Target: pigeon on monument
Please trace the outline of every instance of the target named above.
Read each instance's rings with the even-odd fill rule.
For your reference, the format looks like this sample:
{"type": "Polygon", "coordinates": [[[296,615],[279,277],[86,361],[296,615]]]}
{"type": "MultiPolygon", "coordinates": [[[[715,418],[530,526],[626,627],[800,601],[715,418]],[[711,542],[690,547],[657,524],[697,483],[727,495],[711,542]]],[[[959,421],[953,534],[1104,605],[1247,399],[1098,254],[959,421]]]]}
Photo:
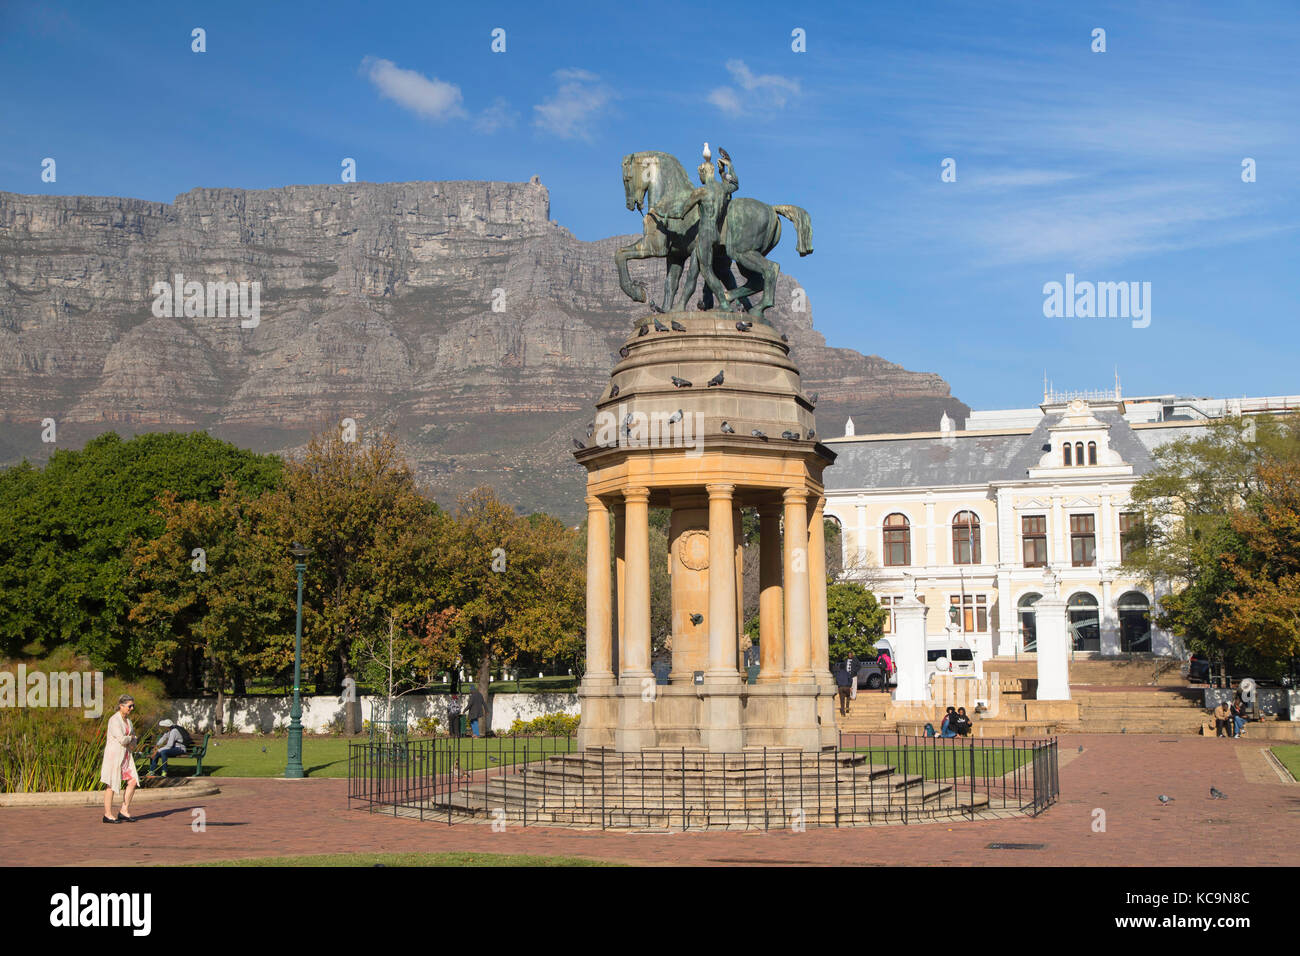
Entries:
{"type": "Polygon", "coordinates": [[[1211,785],[1210,792],[1210,797],[1213,799],[1226,799],[1226,794],[1219,790],[1215,787],[1211,785]]]}
{"type": "Polygon", "coordinates": [[[819,396],[819,392],[813,392],[809,397],[809,403],[815,406],[818,402],[819,396]]]}
{"type": "Polygon", "coordinates": [[[619,351],[620,358],[626,359],[629,355],[629,348],[626,346],[622,346],[619,351]]]}
{"type": "Polygon", "coordinates": [[[588,423],[586,429],[586,436],[589,440],[593,436],[594,432],[594,421],[588,423]]]}
{"type": "Polygon", "coordinates": [[[807,439],[811,440],[815,439],[816,433],[814,429],[809,429],[807,435],[807,439]]]}
{"type": "Polygon", "coordinates": [[[666,332],[670,329],[662,323],[656,316],[653,320],[653,324],[656,332],[666,332]]]}
{"type": "Polygon", "coordinates": [[[719,373],[707,382],[707,387],[720,386],[724,382],[724,371],[720,370],[719,373]]]}
{"type": "Polygon", "coordinates": [[[645,336],[649,331],[650,327],[648,325],[644,325],[640,327],[638,333],[638,337],[645,336]]]}
{"type": "Polygon", "coordinates": [[[575,449],[582,450],[586,448],[585,444],[579,440],[573,438],[573,444],[575,449]]]}
{"type": "Polygon", "coordinates": [[[752,327],[753,322],[747,322],[739,319],[735,324],[736,329],[741,332],[748,332],[752,327]]]}
{"type": "Polygon", "coordinates": [[[751,436],[765,439],[767,437],[764,432],[754,428],[751,432],[751,436]]]}
{"type": "Polygon", "coordinates": [[[786,440],[796,440],[799,438],[798,433],[787,430],[781,433],[781,437],[786,440]]]}
{"type": "Polygon", "coordinates": [[[783,342],[788,344],[789,340],[788,335],[784,334],[781,335],[781,339],[783,342]]]}
{"type": "Polygon", "coordinates": [[[668,424],[675,424],[681,421],[684,413],[682,409],[679,409],[667,420],[668,424]]]}
{"type": "Polygon", "coordinates": [[[670,324],[673,331],[682,332],[687,331],[686,327],[680,323],[676,320],[670,320],[670,324]]]}
{"type": "Polygon", "coordinates": [[[734,429],[726,420],[721,423],[720,429],[723,433],[730,434],[736,433],[734,429]]]}
{"type": "Polygon", "coordinates": [[[703,615],[696,613],[692,613],[690,617],[691,623],[698,626],[703,620],[703,615]]]}
{"type": "Polygon", "coordinates": [[[615,384],[611,386],[609,397],[612,398],[617,397],[620,390],[619,385],[615,384]]]}
{"type": "Polygon", "coordinates": [[[673,385],[678,388],[691,387],[692,383],[688,380],[674,375],[671,379],[673,385]]]}

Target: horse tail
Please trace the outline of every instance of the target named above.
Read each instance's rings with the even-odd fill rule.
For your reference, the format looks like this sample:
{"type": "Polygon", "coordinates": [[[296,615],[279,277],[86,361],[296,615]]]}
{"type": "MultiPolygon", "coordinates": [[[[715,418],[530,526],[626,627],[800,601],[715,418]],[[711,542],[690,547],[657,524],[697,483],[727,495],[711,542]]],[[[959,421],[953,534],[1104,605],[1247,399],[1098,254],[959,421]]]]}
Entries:
{"type": "Polygon", "coordinates": [[[792,205],[777,205],[772,207],[777,214],[789,220],[795,225],[797,233],[797,250],[800,256],[805,256],[813,252],[812,241],[812,229],[809,215],[803,208],[792,205]]]}

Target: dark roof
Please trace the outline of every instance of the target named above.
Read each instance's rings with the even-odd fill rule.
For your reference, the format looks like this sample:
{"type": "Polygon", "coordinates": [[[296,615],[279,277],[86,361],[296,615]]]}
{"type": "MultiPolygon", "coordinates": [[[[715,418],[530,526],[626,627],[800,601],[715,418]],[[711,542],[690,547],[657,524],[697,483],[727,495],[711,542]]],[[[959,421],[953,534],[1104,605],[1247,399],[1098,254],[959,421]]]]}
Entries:
{"type": "MultiPolygon", "coordinates": [[[[1049,428],[1058,422],[1061,416],[1043,417],[1030,435],[954,431],[951,437],[894,438],[833,444],[840,457],[823,475],[827,490],[892,487],[935,487],[976,484],[1027,478],[1028,469],[1037,466],[1049,443],[1049,428]]],[[[1095,418],[1109,426],[1110,446],[1140,476],[1151,468],[1151,450],[1171,437],[1157,433],[1164,430],[1144,430],[1140,437],[1116,411],[1096,411],[1095,418]]]]}

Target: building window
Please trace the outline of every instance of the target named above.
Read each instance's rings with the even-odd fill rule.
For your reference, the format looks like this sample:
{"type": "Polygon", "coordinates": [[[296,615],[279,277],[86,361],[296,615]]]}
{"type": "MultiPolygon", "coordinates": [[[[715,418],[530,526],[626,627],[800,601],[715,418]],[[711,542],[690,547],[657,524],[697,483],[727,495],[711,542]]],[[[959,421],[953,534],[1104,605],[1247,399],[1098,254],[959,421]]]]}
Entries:
{"type": "Polygon", "coordinates": [[[1100,625],[1097,599],[1085,592],[1077,592],[1068,601],[1069,630],[1073,639],[1074,650],[1100,651],[1100,625]]]}
{"type": "Polygon", "coordinates": [[[1070,521],[1072,564],[1076,567],[1091,567],[1095,565],[1095,516],[1091,514],[1071,514],[1070,521]]]}
{"type": "Polygon", "coordinates": [[[1025,567],[1046,567],[1047,560],[1046,515],[1027,515],[1022,517],[1023,560],[1025,567]]]}
{"type": "Polygon", "coordinates": [[[962,609],[962,633],[983,633],[988,631],[988,619],[987,596],[967,594],[964,598],[959,594],[952,594],[950,598],[950,605],[962,609]]]}
{"type": "Polygon", "coordinates": [[[1088,465],[1097,465],[1097,447],[1096,442],[1088,442],[1088,465]]]}
{"type": "Polygon", "coordinates": [[[953,554],[955,564],[979,564],[981,559],[980,536],[980,523],[978,518],[972,511],[962,511],[953,517],[952,528],[953,554]]]}
{"type": "Polygon", "coordinates": [[[888,516],[884,522],[883,539],[883,552],[886,566],[907,566],[911,564],[910,555],[910,524],[904,515],[896,513],[888,516]]]}
{"type": "Polygon", "coordinates": [[[1128,561],[1133,553],[1144,545],[1143,534],[1142,515],[1138,512],[1124,512],[1119,515],[1119,521],[1121,556],[1121,561],[1128,561]]]}
{"type": "Polygon", "coordinates": [[[1072,466],[1072,447],[1068,442],[1063,445],[1063,462],[1064,466],[1072,466]]]}
{"type": "Polygon", "coordinates": [[[1084,445],[1080,442],[1075,444],[1076,464],[1078,466],[1084,466],[1084,445]]]}
{"type": "Polygon", "coordinates": [[[1036,651],[1036,613],[1033,606],[1043,595],[1034,592],[1022,596],[1018,602],[1018,611],[1021,630],[1021,646],[1025,652],[1036,651]]]}
{"type": "MultiPolygon", "coordinates": [[[[888,613],[884,623],[883,634],[895,634],[897,629],[895,615],[896,607],[903,602],[904,596],[898,595],[896,596],[883,596],[878,599],[881,606],[885,608],[888,613]]],[[[918,593],[918,599],[921,603],[925,603],[925,596],[918,593]]]]}
{"type": "Polygon", "coordinates": [[[1151,627],[1149,602],[1143,594],[1134,591],[1125,593],[1120,598],[1117,605],[1119,623],[1120,651],[1151,653],[1151,627]]]}

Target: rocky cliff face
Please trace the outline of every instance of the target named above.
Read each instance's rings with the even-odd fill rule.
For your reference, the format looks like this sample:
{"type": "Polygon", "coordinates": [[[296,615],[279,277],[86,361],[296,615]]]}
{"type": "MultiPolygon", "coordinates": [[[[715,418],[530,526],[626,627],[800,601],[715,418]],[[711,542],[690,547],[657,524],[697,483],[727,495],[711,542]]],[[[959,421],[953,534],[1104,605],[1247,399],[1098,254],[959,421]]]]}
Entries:
{"type": "MultiPolygon", "coordinates": [[[[0,193],[0,463],[44,459],[53,448],[77,447],[98,432],[200,428],[258,450],[293,450],[310,434],[352,417],[362,431],[384,429],[398,435],[432,493],[445,504],[472,485],[487,481],[524,510],[543,509],[574,520],[582,513],[582,470],[570,457],[570,438],[581,434],[626,336],[646,311],[619,290],[612,253],[631,236],[584,243],[549,218],[549,193],[540,183],[420,182],[286,187],[274,190],[196,189],[167,204],[108,197],[47,197],[0,193]],[[201,297],[195,315],[159,306],[155,283],[174,283],[178,273],[185,283],[261,283],[257,322],[228,314],[208,317],[201,297]],[[41,443],[41,421],[56,420],[58,444],[41,443]]],[[[788,334],[808,391],[820,391],[819,422],[823,435],[837,435],[851,413],[860,432],[936,427],[943,408],[959,420],[968,411],[936,374],[910,372],[877,357],[826,347],[808,312],[790,312],[794,280],[783,274],[771,322],[788,334]]],[[[660,298],[663,263],[633,263],[633,272],[660,298]]]]}

